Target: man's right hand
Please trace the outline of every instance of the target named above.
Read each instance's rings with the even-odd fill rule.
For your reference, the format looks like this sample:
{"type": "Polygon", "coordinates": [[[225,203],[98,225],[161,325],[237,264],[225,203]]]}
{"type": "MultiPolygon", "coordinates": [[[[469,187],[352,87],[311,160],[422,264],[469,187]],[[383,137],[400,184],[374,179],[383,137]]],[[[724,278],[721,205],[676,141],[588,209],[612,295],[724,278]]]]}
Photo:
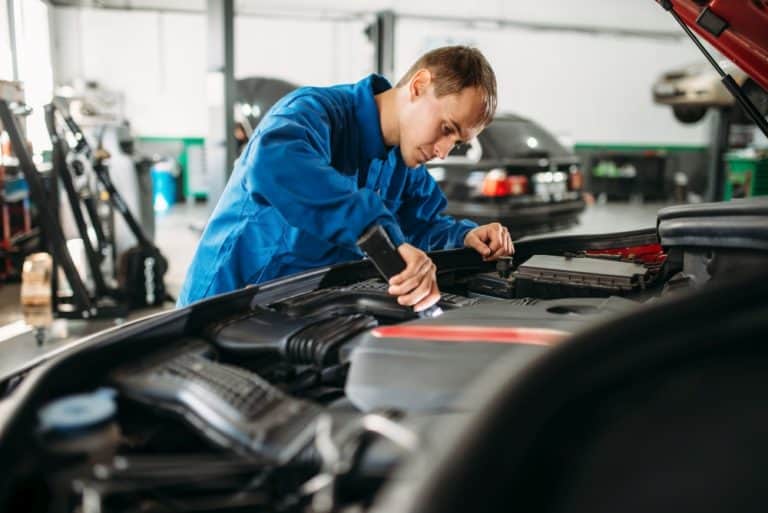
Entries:
{"type": "Polygon", "coordinates": [[[398,252],[406,264],[406,268],[400,273],[392,277],[389,281],[390,286],[388,290],[390,295],[398,296],[398,304],[414,307],[414,311],[419,312],[428,308],[436,303],[440,298],[440,293],[437,286],[436,275],[436,267],[427,254],[412,245],[405,243],[398,247],[398,252]]]}

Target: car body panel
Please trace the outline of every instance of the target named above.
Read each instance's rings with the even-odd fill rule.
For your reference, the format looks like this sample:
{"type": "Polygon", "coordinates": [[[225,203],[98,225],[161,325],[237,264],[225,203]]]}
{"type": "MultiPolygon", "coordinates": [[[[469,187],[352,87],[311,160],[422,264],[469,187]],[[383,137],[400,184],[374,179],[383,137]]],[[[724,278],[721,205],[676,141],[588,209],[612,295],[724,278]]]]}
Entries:
{"type": "Polygon", "coordinates": [[[685,24],[720,51],[764,88],[768,90],[768,17],[768,8],[762,0],[711,0],[704,3],[708,9],[727,24],[727,28],[718,35],[713,34],[697,22],[702,12],[702,2],[693,0],[671,0],[672,9],[679,15],[685,24]]]}
{"type": "MultiPolygon", "coordinates": [[[[59,501],[79,496],[81,488],[71,487],[71,479],[89,480],[89,465],[73,467],[69,458],[58,458],[45,437],[39,437],[38,413],[56,400],[110,386],[122,390],[114,377],[121,368],[141,368],[141,362],[183,347],[190,341],[208,346],[232,365],[272,377],[304,401],[317,388],[314,404],[352,435],[361,417],[383,429],[381,412],[396,411],[397,426],[386,424],[404,436],[428,435],[433,423],[454,422],[474,415],[479,403],[464,393],[498,361],[506,361],[508,375],[522,373],[581,333],[632,314],[668,294],[691,293],[713,281],[730,279],[731,272],[745,272],[768,261],[768,221],[764,223],[768,210],[767,198],[676,208],[661,211],[658,228],[590,236],[531,237],[518,242],[510,277],[470,249],[433,252],[442,292],[443,316],[422,319],[386,294],[386,284],[377,279],[377,271],[369,261],[352,262],[302,273],[207,299],[97,334],[35,367],[25,369],[15,385],[5,380],[7,395],[0,403],[0,504],[17,504],[31,486],[50,486],[59,501]],[[273,359],[255,358],[261,347],[287,335],[288,339],[321,320],[362,313],[375,316],[383,327],[349,334],[338,350],[342,367],[326,367],[329,376],[342,371],[344,387],[329,396],[320,383],[299,389],[304,370],[286,374],[273,359]],[[594,259],[600,269],[623,265],[645,269],[651,280],[624,292],[600,278],[581,282],[573,265],[583,258],[594,259]],[[571,277],[557,285],[542,274],[539,283],[519,272],[531,259],[541,256],[562,260],[571,277]],[[219,326],[234,326],[242,324],[235,337],[223,342],[219,326]],[[723,219],[731,220],[733,235],[717,221],[723,219]]],[[[210,472],[218,465],[247,456],[212,436],[204,418],[185,416],[175,410],[154,410],[151,401],[137,403],[121,395],[116,422],[131,445],[117,445],[118,460],[139,466],[150,456],[168,472],[181,472],[182,462],[194,452],[205,460],[195,472],[210,472]],[[167,434],[158,448],[151,434],[159,429],[167,434]],[[163,446],[166,454],[155,454],[163,446]]],[[[371,447],[365,464],[353,468],[380,486],[404,456],[402,449],[387,442],[386,436],[371,447]]],[[[282,489],[299,486],[318,470],[311,466],[294,477],[281,476],[282,489]]],[[[101,494],[121,496],[109,472],[102,480],[101,494]]],[[[370,488],[355,484],[355,496],[369,498],[370,488]]],[[[131,479],[120,477],[122,487],[131,485],[131,479]]],[[[270,472],[282,469],[289,461],[283,461],[270,472]]],[[[247,464],[259,469],[258,457],[247,464]]]]}
{"type": "Polygon", "coordinates": [[[479,223],[499,221],[509,228],[513,237],[548,231],[576,224],[585,205],[581,197],[581,189],[573,190],[570,177],[571,173],[580,171],[580,159],[571,151],[558,142],[554,136],[532,121],[513,114],[500,114],[478,137],[456,148],[444,159],[434,159],[427,164],[429,172],[441,187],[448,201],[445,213],[458,218],[469,218],[479,223]],[[482,192],[484,179],[492,170],[499,170],[512,180],[519,180],[518,191],[508,196],[488,197],[482,192]]]}

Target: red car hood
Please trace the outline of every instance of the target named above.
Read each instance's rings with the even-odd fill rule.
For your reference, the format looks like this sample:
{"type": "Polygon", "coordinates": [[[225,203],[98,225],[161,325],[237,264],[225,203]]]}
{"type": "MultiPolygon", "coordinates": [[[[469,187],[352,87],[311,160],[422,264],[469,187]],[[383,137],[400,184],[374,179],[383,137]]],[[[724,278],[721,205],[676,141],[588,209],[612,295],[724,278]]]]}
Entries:
{"type": "Polygon", "coordinates": [[[768,0],[671,0],[672,8],[692,30],[705,39],[736,64],[764,88],[768,91],[768,0]],[[705,8],[728,25],[718,37],[701,25],[697,20],[705,8]]]}

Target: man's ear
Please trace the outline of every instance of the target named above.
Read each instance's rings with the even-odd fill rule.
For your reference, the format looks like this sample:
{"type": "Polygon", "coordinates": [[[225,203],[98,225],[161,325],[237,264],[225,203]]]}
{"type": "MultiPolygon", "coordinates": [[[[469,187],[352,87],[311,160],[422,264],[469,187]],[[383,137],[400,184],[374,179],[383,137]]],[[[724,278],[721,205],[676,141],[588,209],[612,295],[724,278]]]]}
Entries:
{"type": "Polygon", "coordinates": [[[432,76],[430,70],[426,68],[423,68],[416,71],[409,81],[409,95],[412,102],[426,93],[431,83],[432,76]]]}

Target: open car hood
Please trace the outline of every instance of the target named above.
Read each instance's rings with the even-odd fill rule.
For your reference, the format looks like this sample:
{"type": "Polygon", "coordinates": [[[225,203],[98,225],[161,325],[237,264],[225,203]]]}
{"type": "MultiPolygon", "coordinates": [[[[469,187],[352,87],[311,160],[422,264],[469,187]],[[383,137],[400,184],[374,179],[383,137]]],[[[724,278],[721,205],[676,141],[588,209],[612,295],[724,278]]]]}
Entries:
{"type": "MultiPolygon", "coordinates": [[[[668,0],[673,9],[688,26],[736,64],[764,88],[768,90],[768,1],[764,0],[668,0]]],[[[656,0],[662,5],[666,4],[666,0],[656,0]]]]}

